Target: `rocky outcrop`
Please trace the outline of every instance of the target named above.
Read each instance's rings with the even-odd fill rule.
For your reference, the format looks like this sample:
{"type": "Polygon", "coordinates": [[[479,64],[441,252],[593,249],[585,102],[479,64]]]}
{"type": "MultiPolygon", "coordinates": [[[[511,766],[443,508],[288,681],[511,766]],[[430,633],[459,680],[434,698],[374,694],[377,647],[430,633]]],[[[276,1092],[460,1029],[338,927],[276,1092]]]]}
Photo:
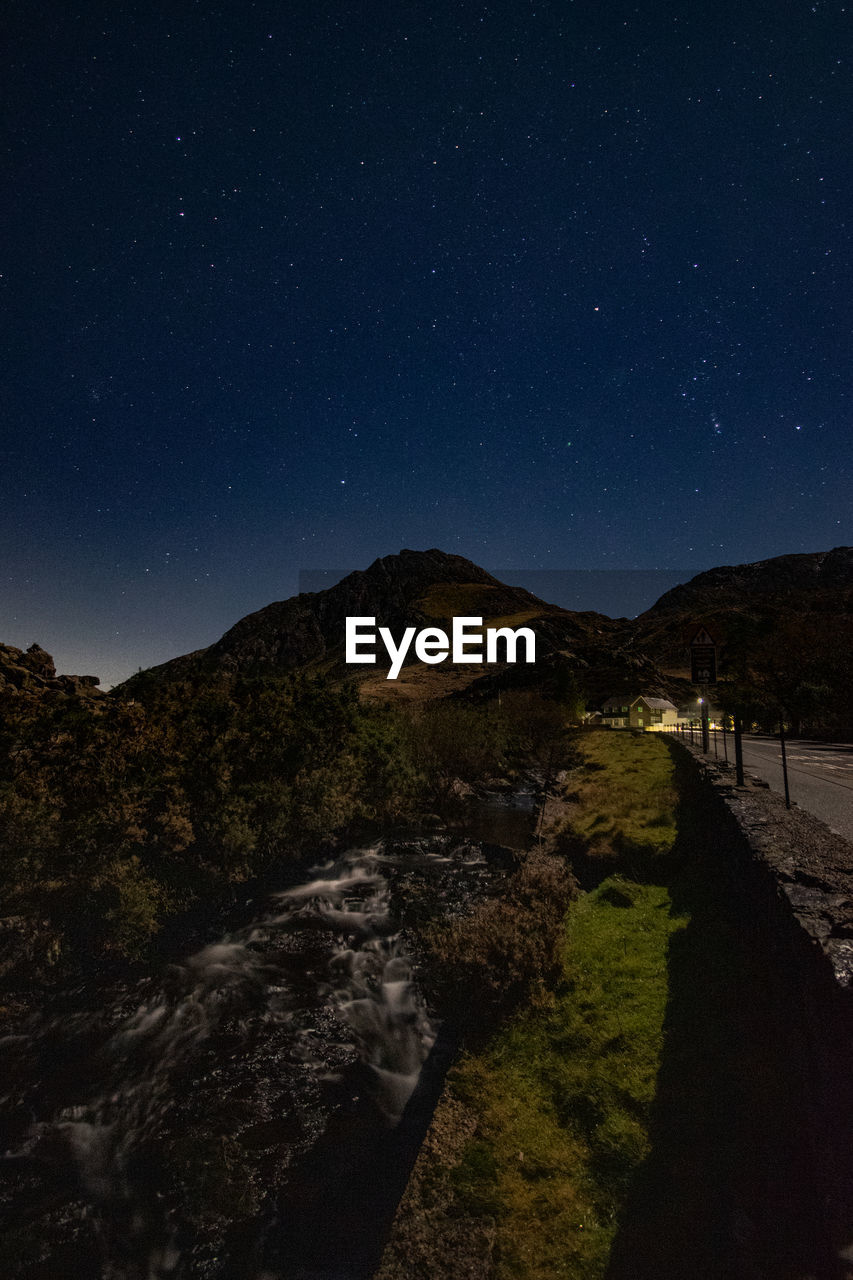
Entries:
{"type": "Polygon", "coordinates": [[[36,643],[25,651],[12,646],[0,644],[0,693],[41,696],[48,695],[80,696],[88,698],[99,698],[104,696],[98,688],[100,678],[90,675],[57,675],[52,657],[36,643]]]}

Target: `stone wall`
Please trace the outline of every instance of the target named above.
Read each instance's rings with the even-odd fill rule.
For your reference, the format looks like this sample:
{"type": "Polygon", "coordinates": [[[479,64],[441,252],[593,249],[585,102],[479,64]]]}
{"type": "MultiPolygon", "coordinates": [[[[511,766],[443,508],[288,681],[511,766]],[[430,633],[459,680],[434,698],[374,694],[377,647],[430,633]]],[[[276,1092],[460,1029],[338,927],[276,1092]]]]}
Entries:
{"type": "Polygon", "coordinates": [[[735,860],[748,911],[760,915],[772,948],[767,957],[780,1019],[784,1022],[792,1069],[802,1078],[805,1115],[799,1118],[812,1149],[812,1166],[820,1187],[832,1249],[841,1264],[840,1274],[848,1274],[844,1262],[853,1264],[853,846],[815,817],[795,807],[786,811],[783,798],[748,776],[743,787],[736,786],[734,771],[681,740],[673,740],[673,749],[693,756],[699,776],[698,784],[707,793],[709,821],[719,829],[721,853],[735,860]]]}

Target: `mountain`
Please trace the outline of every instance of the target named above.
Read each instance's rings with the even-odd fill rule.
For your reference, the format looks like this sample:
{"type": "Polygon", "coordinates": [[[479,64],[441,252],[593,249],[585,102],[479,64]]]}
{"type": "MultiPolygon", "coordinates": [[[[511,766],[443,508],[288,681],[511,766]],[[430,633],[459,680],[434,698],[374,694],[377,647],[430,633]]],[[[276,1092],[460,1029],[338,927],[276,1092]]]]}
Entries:
{"type": "Polygon", "coordinates": [[[407,661],[397,681],[388,681],[384,650],[378,645],[376,665],[354,667],[344,662],[345,618],[356,616],[374,617],[398,638],[406,627],[438,626],[450,631],[453,616],[482,616],[485,626],[536,626],[537,664],[558,652],[584,666],[592,650],[597,653],[615,626],[612,620],[596,613],[574,613],[543,601],[521,587],[508,586],[469,560],[434,549],[423,552],[407,550],[378,559],[365,570],[353,572],[332,588],[273,603],[241,619],[213,645],[153,668],[151,673],[161,679],[181,679],[218,671],[274,675],[297,669],[319,670],[337,677],[356,678],[367,695],[427,696],[459,690],[484,676],[483,667],[445,663],[429,667],[417,661],[407,661]]]}
{"type": "Polygon", "coordinates": [[[834,603],[844,601],[847,611],[853,611],[853,547],[839,547],[827,552],[785,555],[762,561],[733,566],[717,567],[699,574],[688,582],[669,590],[642,616],[659,615],[691,609],[713,607],[728,608],[736,601],[771,601],[777,605],[787,601],[799,606],[803,600],[831,599],[834,603]]]}
{"type": "Polygon", "coordinates": [[[654,655],[655,660],[669,675],[684,675],[689,669],[689,643],[700,627],[704,626],[720,647],[723,660],[727,643],[743,635],[745,624],[761,624],[764,635],[788,636],[797,625],[801,630],[809,620],[820,644],[820,632],[828,639],[853,621],[853,547],[839,547],[830,551],[788,555],[736,566],[721,566],[704,572],[665,593],[651,608],[622,628],[623,643],[632,650],[654,655]]]}
{"type": "MultiPolygon", "coordinates": [[[[358,683],[364,697],[431,699],[459,692],[490,694],[511,685],[565,686],[567,676],[585,691],[589,707],[600,705],[607,697],[643,693],[681,699],[690,696],[689,643],[701,626],[720,644],[720,674],[733,674],[735,650],[758,639],[765,649],[784,651],[791,665],[818,665],[820,680],[839,691],[851,683],[847,669],[853,649],[853,548],[840,547],[831,551],[783,556],[754,563],[710,569],[664,594],[649,610],[632,620],[615,620],[594,612],[573,612],[545,602],[523,588],[506,585],[468,559],[437,550],[400,552],[380,559],[328,589],[275,602],[241,619],[210,647],[177,658],[130,679],[120,688],[132,695],[139,681],[199,681],[218,672],[273,676],[300,670],[358,683]],[[537,664],[453,665],[449,660],[431,666],[409,659],[397,680],[386,680],[388,661],[380,644],[375,665],[347,665],[344,660],[345,618],[370,615],[400,638],[405,627],[439,626],[449,632],[454,616],[482,616],[485,626],[532,626],[537,636],[537,664]]],[[[57,676],[51,657],[34,644],[27,652],[0,644],[0,690],[102,697],[95,677],[57,676]]]]}
{"type": "MultiPolygon", "coordinates": [[[[845,677],[837,658],[853,625],[853,549],[841,547],[829,552],[784,556],[755,563],[714,568],[669,591],[639,618],[615,620],[593,612],[576,613],[545,602],[524,589],[506,585],[469,560],[437,550],[400,552],[380,559],[328,589],[273,603],[241,619],[211,647],[174,659],[141,675],[143,679],[196,681],[220,672],[275,676],[299,669],[357,683],[364,697],[423,699],[461,693],[488,695],[508,686],[565,687],[567,676],[585,691],[588,706],[599,706],[607,697],[643,693],[681,700],[691,697],[689,641],[704,626],[720,645],[720,672],[727,675],[726,659],[759,635],[764,648],[778,636],[778,645],[791,653],[807,651],[821,660],[821,680],[837,687],[845,677]],[[449,632],[453,616],[481,616],[485,626],[532,626],[537,636],[537,664],[453,665],[449,660],[433,666],[408,658],[397,680],[387,680],[388,661],[380,643],[375,665],[347,665],[344,660],[345,619],[354,616],[374,617],[398,638],[406,627],[439,626],[449,632]]],[[[139,676],[122,686],[132,693],[139,676]]]]}

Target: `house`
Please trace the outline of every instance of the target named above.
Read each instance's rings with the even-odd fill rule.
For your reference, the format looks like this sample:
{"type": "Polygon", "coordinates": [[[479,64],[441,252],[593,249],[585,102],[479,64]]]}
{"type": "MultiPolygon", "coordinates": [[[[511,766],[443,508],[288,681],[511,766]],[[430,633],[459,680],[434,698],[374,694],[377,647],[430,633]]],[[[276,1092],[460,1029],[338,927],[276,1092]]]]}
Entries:
{"type": "Polygon", "coordinates": [[[636,728],[661,732],[676,728],[678,716],[676,705],[666,699],[641,696],[632,702],[630,712],[630,724],[632,728],[636,728]]]}
{"type": "Polygon", "coordinates": [[[629,712],[632,699],[627,697],[611,698],[604,703],[602,708],[603,724],[613,728],[627,728],[629,724],[629,712]]]}
{"type": "Polygon", "coordinates": [[[614,728],[627,728],[656,731],[665,731],[676,727],[678,720],[677,707],[667,699],[639,695],[635,697],[609,698],[602,709],[604,723],[614,728]]]}

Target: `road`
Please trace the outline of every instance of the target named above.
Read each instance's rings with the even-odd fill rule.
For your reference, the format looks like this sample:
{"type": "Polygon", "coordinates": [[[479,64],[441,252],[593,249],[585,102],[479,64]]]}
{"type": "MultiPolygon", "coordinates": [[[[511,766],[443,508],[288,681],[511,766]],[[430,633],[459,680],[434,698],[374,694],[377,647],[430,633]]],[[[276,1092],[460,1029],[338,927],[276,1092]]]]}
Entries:
{"type": "MultiPolygon", "coordinates": [[[[805,740],[786,741],[790,797],[800,808],[818,816],[834,831],[853,843],[853,745],[805,740]]],[[[779,740],[761,735],[743,735],[743,751],[745,771],[764,779],[774,791],[784,794],[779,740]]],[[[733,738],[727,734],[729,761],[735,760],[733,738]]],[[[717,733],[718,758],[723,759],[722,733],[717,733]]],[[[710,752],[713,756],[713,733],[710,752]]]]}

